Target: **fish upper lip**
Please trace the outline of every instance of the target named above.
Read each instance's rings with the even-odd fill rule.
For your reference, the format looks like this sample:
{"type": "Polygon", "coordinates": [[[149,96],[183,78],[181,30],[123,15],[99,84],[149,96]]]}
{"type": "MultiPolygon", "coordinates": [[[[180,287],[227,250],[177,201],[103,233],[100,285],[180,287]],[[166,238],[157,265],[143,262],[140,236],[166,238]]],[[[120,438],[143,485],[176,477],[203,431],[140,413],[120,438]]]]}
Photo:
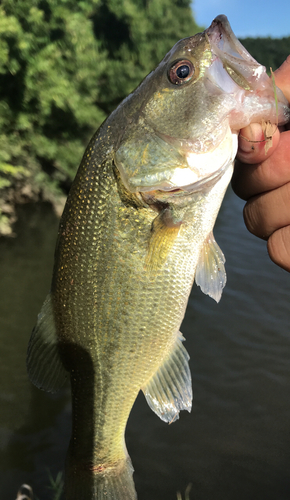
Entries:
{"type": "Polygon", "coordinates": [[[227,17],[224,15],[218,15],[212,22],[209,28],[206,29],[205,32],[209,38],[210,42],[215,45],[224,52],[225,58],[228,56],[232,56],[248,62],[260,67],[261,66],[251,55],[245,48],[237,38],[234,33],[229,22],[227,17]]]}

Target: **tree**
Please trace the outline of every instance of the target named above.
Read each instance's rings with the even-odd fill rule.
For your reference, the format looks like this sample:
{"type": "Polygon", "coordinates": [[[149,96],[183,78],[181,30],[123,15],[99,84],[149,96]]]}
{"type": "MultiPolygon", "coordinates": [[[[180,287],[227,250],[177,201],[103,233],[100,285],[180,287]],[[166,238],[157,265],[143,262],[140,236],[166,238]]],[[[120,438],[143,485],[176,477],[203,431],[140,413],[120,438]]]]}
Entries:
{"type": "Polygon", "coordinates": [[[274,72],[283,62],[286,59],[290,52],[290,37],[286,37],[279,39],[274,39],[270,37],[262,38],[249,38],[241,39],[241,42],[255,59],[266,67],[269,72],[270,66],[274,72]]]}
{"type": "Polygon", "coordinates": [[[0,8],[0,207],[2,232],[9,232],[9,212],[13,213],[13,203],[24,196],[41,197],[56,204],[62,192],[66,192],[74,176],[85,146],[91,136],[108,114],[157,64],[178,39],[194,34],[198,29],[193,19],[189,0],[84,0],[80,2],[67,0],[2,0],[0,8]]]}

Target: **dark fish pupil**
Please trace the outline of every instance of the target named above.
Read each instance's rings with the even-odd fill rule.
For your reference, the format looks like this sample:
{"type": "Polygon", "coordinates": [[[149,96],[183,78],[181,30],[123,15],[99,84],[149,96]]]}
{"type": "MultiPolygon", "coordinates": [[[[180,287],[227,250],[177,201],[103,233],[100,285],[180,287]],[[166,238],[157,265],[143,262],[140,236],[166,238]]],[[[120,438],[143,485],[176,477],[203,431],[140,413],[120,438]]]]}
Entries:
{"type": "Polygon", "coordinates": [[[190,69],[189,68],[187,65],[182,65],[177,68],[176,73],[177,77],[182,79],[186,78],[189,74],[190,69]]]}

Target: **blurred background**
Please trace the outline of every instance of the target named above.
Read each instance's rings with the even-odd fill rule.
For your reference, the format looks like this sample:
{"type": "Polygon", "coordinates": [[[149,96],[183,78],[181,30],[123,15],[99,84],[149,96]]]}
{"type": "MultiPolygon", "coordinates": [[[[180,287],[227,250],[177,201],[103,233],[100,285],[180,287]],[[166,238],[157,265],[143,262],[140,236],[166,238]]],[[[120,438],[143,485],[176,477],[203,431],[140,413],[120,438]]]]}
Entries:
{"type": "MultiPolygon", "coordinates": [[[[27,343],[38,312],[50,285],[58,218],[88,140],[104,119],[118,104],[158,63],[177,40],[205,29],[217,14],[226,13],[235,33],[254,57],[268,68],[276,69],[290,53],[289,2],[206,1],[168,0],[3,0],[0,5],[0,357],[0,500],[14,500],[18,488],[23,481],[31,484],[39,500],[52,500],[48,473],[54,477],[62,470],[70,434],[70,395],[68,387],[54,396],[38,391],[28,381],[25,365],[27,343]]],[[[242,220],[242,203],[229,188],[217,222],[215,236],[227,259],[228,282],[222,300],[218,305],[194,287],[181,331],[187,339],[186,347],[190,354],[194,394],[192,414],[182,413],[179,421],[169,426],[161,422],[148,408],[143,397],[138,397],[128,422],[127,437],[128,448],[136,471],[134,475],[139,500],[174,500],[178,490],[184,492],[187,485],[192,482],[191,499],[285,500],[290,498],[290,397],[289,275],[270,262],[265,243],[247,233],[242,220]]]]}

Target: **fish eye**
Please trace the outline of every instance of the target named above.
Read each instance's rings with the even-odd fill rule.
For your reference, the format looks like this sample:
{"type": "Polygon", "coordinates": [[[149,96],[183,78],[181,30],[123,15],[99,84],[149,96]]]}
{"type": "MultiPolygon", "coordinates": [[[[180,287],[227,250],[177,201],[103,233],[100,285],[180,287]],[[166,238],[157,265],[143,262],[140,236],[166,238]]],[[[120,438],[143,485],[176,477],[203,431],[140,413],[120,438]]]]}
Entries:
{"type": "Polygon", "coordinates": [[[191,79],[195,72],[195,68],[191,61],[187,60],[180,60],[173,63],[168,72],[168,77],[171,83],[175,84],[176,85],[182,85],[187,82],[191,79]]]}

